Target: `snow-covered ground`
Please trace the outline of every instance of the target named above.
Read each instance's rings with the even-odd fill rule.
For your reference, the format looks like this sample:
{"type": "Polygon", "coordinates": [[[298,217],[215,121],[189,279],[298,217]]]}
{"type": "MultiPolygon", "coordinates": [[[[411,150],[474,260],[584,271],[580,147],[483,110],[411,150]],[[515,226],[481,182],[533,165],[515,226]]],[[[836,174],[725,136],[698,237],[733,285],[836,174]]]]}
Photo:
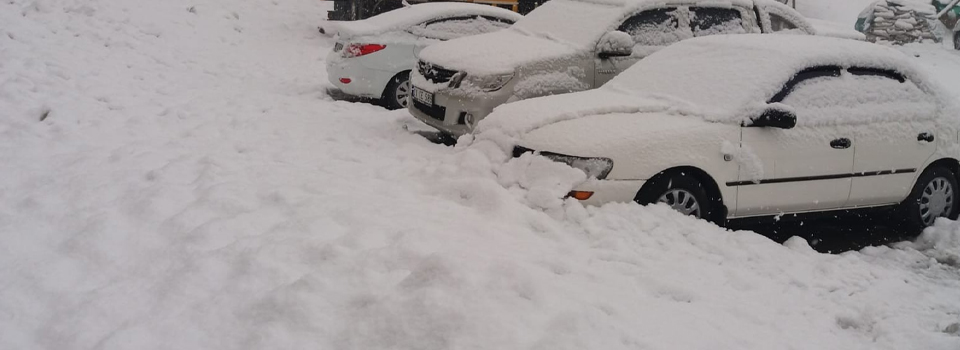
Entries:
{"type": "MultiPolygon", "coordinates": [[[[322,61],[333,42],[315,31],[329,4],[315,0],[10,0],[0,5],[0,349],[934,349],[959,349],[960,295],[960,223],[941,221],[917,241],[835,255],[818,254],[799,238],[780,245],[751,232],[730,232],[659,208],[622,204],[590,209],[556,199],[581,175],[537,157],[509,161],[503,152],[485,141],[451,148],[433,144],[404,129],[421,127],[406,112],[332,100],[322,92],[327,84],[322,61]]],[[[960,55],[937,47],[919,46],[905,49],[955,88],[960,82],[960,55]]]]}

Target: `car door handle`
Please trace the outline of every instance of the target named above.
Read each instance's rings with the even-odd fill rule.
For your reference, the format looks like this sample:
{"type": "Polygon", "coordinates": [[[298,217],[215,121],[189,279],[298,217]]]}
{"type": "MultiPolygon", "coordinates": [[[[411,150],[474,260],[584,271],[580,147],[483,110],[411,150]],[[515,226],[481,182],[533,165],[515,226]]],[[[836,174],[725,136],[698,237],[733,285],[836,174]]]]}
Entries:
{"type": "Polygon", "coordinates": [[[917,140],[923,142],[932,142],[936,139],[935,138],[933,134],[928,132],[923,132],[918,135],[917,140]]]}
{"type": "Polygon", "coordinates": [[[830,142],[830,146],[835,149],[845,149],[849,148],[852,144],[851,140],[847,138],[840,138],[834,140],[830,142]]]}

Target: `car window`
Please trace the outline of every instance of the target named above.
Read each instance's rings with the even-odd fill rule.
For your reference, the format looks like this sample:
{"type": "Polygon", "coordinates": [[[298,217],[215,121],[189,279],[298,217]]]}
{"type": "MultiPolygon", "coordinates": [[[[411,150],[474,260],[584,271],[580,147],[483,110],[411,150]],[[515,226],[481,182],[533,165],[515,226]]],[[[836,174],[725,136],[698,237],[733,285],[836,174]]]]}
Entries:
{"type": "Polygon", "coordinates": [[[874,69],[852,69],[838,76],[818,76],[798,82],[783,99],[783,103],[793,108],[797,116],[799,125],[862,124],[870,122],[932,119],[936,114],[937,105],[933,97],[925,93],[912,82],[905,79],[898,73],[874,69]]]}
{"type": "Polygon", "coordinates": [[[746,33],[743,23],[740,10],[733,8],[695,7],[690,7],[691,15],[690,24],[694,36],[698,37],[703,36],[721,34],[739,34],[746,33]]]}
{"type": "Polygon", "coordinates": [[[448,40],[462,37],[488,33],[507,28],[512,24],[507,20],[493,17],[478,16],[458,17],[429,21],[413,27],[408,31],[414,35],[443,40],[448,40]]]}
{"type": "Polygon", "coordinates": [[[769,15],[771,26],[771,30],[774,32],[798,29],[798,27],[792,22],[777,14],[770,13],[769,15]]]}
{"type": "Polygon", "coordinates": [[[655,46],[665,46],[693,36],[691,32],[680,26],[680,11],[676,8],[662,8],[652,10],[644,11],[627,19],[619,28],[620,31],[630,34],[638,45],[655,46]]]}

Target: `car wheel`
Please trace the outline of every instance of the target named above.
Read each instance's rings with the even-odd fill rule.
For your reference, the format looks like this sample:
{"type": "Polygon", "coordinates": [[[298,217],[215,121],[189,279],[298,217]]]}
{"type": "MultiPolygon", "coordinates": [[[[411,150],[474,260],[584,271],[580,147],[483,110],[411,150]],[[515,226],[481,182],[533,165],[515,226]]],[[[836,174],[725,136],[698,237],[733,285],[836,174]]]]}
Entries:
{"type": "Polygon", "coordinates": [[[409,79],[409,72],[405,71],[398,74],[393,78],[387,86],[384,92],[381,101],[385,108],[392,109],[402,109],[407,107],[411,91],[411,85],[409,79]]]}
{"type": "Polygon", "coordinates": [[[956,50],[960,50],[960,32],[956,32],[953,37],[954,47],[956,50]]]}
{"type": "Polygon", "coordinates": [[[670,174],[665,174],[648,183],[635,198],[635,202],[642,205],[662,203],[685,215],[707,220],[713,220],[712,203],[706,189],[698,179],[690,174],[681,172],[670,174]]]}
{"type": "Polygon", "coordinates": [[[958,215],[957,194],[958,187],[956,175],[946,168],[940,167],[933,167],[921,174],[910,195],[900,206],[901,216],[909,233],[919,233],[925,228],[933,225],[937,218],[943,217],[950,219],[956,219],[958,215]]]}

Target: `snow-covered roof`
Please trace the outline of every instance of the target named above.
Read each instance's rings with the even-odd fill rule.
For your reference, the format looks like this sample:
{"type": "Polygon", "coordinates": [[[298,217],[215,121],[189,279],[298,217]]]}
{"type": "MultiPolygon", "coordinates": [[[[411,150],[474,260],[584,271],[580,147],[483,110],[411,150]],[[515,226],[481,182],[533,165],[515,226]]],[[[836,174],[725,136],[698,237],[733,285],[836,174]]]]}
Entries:
{"type": "MultiPolygon", "coordinates": [[[[860,41],[814,36],[790,35],[762,35],[744,34],[695,38],[672,45],[646,58],[642,64],[635,65],[608,83],[605,88],[627,90],[643,94],[668,95],[711,110],[714,114],[733,115],[750,103],[763,103],[782,88],[783,84],[797,72],[806,68],[826,65],[853,66],[895,70],[909,77],[919,77],[906,56],[892,48],[860,41]]],[[[924,79],[919,79],[918,84],[925,84],[924,79]]]]}
{"type": "MultiPolygon", "coordinates": [[[[749,8],[753,6],[754,0],[551,0],[527,15],[506,31],[464,38],[434,45],[423,50],[419,56],[425,60],[444,67],[467,70],[475,74],[491,74],[512,72],[515,67],[536,60],[549,60],[553,58],[593,50],[602,35],[617,28],[627,16],[647,8],[675,5],[708,4],[712,6],[741,6],[749,8]]],[[[764,2],[773,2],[773,0],[755,0],[764,2]]]]}
{"type": "Polygon", "coordinates": [[[493,6],[468,3],[444,2],[440,3],[427,3],[410,6],[386,12],[363,20],[351,22],[338,22],[334,27],[341,37],[366,36],[404,29],[434,19],[448,17],[478,15],[493,16],[517,21],[524,17],[514,12],[493,6]]]}
{"type": "Polygon", "coordinates": [[[937,94],[939,90],[914,69],[907,56],[892,48],[860,41],[816,36],[741,34],[712,36],[690,39],[672,45],[646,58],[598,89],[579,93],[544,97],[507,104],[499,107],[479,124],[478,132],[497,129],[511,135],[519,135],[545,125],[595,114],[624,113],[675,113],[701,116],[708,120],[723,122],[738,122],[766,104],[795,73],[806,68],[825,65],[854,66],[896,70],[930,93],[937,94]]]}

